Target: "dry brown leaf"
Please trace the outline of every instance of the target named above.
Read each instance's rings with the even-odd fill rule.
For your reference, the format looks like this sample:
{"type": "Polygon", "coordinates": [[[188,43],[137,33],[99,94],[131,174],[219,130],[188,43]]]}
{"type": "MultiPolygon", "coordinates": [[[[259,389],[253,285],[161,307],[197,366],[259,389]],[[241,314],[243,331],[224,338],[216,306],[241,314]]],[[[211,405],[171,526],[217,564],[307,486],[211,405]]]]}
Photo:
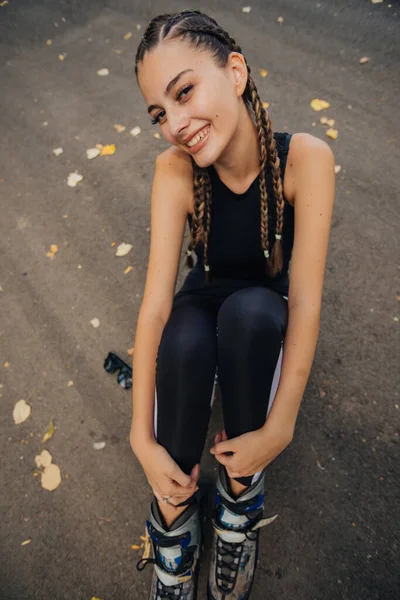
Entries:
{"type": "Polygon", "coordinates": [[[44,443],[50,439],[53,435],[55,430],[54,424],[52,419],[49,423],[48,427],[42,439],[42,443],[44,443]]]}
{"type": "Polygon", "coordinates": [[[331,105],[327,102],[323,100],[319,99],[313,99],[310,104],[313,109],[313,110],[318,111],[329,108],[330,106],[331,105]]]}
{"type": "Polygon", "coordinates": [[[118,133],[120,133],[126,130],[126,127],[123,125],[119,124],[115,124],[114,127],[118,133]]]}
{"type": "Polygon", "coordinates": [[[22,423],[30,416],[31,412],[31,406],[26,403],[24,399],[21,399],[15,404],[13,412],[13,416],[15,424],[20,424],[22,423]]]}
{"type": "Polygon", "coordinates": [[[110,144],[108,145],[104,145],[100,152],[100,155],[103,156],[107,156],[115,154],[116,148],[115,144],[110,144]]]}
{"type": "Polygon", "coordinates": [[[140,546],[136,544],[132,544],[134,545],[131,545],[131,549],[135,550],[139,550],[140,548],[140,546]]]}
{"type": "Polygon", "coordinates": [[[60,485],[61,481],[61,475],[59,467],[55,464],[51,463],[49,466],[45,467],[43,472],[41,476],[41,483],[43,488],[49,491],[53,491],[60,485]]]}

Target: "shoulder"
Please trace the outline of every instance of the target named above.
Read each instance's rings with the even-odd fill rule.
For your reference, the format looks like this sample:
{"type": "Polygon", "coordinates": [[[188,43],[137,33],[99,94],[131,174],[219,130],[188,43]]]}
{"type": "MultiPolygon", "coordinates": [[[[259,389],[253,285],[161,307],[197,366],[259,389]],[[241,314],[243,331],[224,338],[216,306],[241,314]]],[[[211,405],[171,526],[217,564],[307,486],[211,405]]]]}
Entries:
{"type": "Polygon", "coordinates": [[[161,182],[171,186],[178,192],[175,196],[179,196],[185,204],[185,210],[188,214],[193,211],[193,169],[191,157],[187,154],[175,146],[171,146],[157,156],[156,161],[156,172],[161,182]]]}
{"type": "Polygon", "coordinates": [[[335,161],[333,152],[327,142],[317,137],[307,133],[295,133],[291,135],[287,159],[285,178],[285,196],[290,203],[294,204],[296,193],[303,184],[304,180],[312,170],[314,171],[319,169],[323,171],[329,169],[334,168],[335,161]]]}

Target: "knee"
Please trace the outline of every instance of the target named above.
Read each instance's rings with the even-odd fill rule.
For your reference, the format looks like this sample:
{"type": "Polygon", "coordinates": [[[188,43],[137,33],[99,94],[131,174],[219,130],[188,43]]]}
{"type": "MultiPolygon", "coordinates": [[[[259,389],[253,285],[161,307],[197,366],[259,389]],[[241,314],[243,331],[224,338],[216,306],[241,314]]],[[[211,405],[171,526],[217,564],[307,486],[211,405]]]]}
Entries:
{"type": "Polygon", "coordinates": [[[214,344],[211,338],[209,329],[194,319],[190,320],[186,319],[170,318],[165,325],[161,338],[158,350],[158,359],[160,356],[183,365],[187,364],[194,360],[200,360],[213,353],[212,351],[214,344]]]}
{"type": "Polygon", "coordinates": [[[287,314],[286,301],[275,292],[266,288],[256,287],[240,290],[230,295],[221,307],[218,316],[218,328],[219,332],[224,330],[233,331],[236,335],[239,333],[258,333],[275,331],[283,336],[287,326],[287,314]]]}

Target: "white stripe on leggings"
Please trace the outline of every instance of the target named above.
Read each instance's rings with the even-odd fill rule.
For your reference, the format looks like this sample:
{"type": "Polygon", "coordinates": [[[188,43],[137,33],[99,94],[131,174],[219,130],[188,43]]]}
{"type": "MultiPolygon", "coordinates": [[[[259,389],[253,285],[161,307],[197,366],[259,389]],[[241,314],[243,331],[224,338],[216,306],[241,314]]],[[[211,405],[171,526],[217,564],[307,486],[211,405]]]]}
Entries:
{"type": "MultiPolygon", "coordinates": [[[[275,398],[279,383],[280,379],[282,359],[283,353],[283,341],[282,339],[280,352],[276,366],[271,387],[267,412],[267,418],[272,406],[275,398]]],[[[258,479],[262,472],[262,471],[254,473],[251,484],[255,483],[258,479]]],[[[287,300],[288,300],[288,296],[282,296],[287,300]]]]}

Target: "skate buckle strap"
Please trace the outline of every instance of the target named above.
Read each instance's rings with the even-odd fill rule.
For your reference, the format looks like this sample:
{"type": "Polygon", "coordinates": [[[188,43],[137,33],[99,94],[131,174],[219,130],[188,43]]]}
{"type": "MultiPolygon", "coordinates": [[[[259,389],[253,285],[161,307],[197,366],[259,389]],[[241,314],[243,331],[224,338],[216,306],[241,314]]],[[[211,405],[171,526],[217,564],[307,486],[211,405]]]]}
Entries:
{"type": "Polygon", "coordinates": [[[249,532],[254,532],[262,527],[267,525],[274,521],[278,517],[278,513],[276,515],[266,518],[259,520],[253,527],[247,528],[241,531],[237,531],[223,527],[214,520],[213,521],[214,530],[221,539],[226,542],[231,543],[243,543],[245,540],[249,532]]]}
{"type": "Polygon", "coordinates": [[[155,563],[155,570],[160,581],[166,586],[176,586],[185,582],[191,579],[192,575],[192,569],[190,569],[184,573],[178,575],[173,573],[169,573],[162,569],[155,563]]]}

